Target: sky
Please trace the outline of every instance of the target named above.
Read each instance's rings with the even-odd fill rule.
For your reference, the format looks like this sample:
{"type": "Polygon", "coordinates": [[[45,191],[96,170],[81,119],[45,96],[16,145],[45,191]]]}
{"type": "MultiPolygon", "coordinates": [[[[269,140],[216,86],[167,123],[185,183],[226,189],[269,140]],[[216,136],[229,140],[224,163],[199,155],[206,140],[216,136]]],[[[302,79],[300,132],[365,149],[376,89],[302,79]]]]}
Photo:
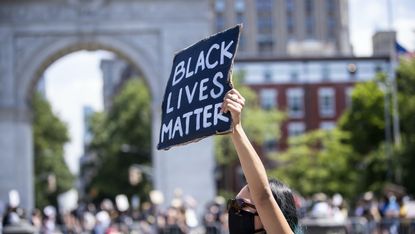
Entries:
{"type": "MultiPolygon", "coordinates": [[[[51,65],[45,72],[45,76],[46,96],[51,103],[54,111],[68,126],[71,139],[69,143],[65,145],[65,159],[72,173],[77,174],[79,170],[78,165],[79,159],[83,152],[83,107],[88,105],[97,111],[103,110],[102,91],[102,74],[99,66],[101,58],[110,58],[113,56],[110,52],[100,51],[92,52],[80,51],[68,55],[60,59],[51,65]]],[[[353,46],[355,55],[360,56],[370,56],[372,53],[371,37],[375,31],[389,29],[387,4],[388,0],[349,0],[349,15],[350,39],[353,46]]],[[[394,4],[392,8],[393,27],[398,33],[398,42],[411,51],[415,51],[415,0],[391,0],[394,4]]]]}
{"type": "Polygon", "coordinates": [[[84,131],[83,114],[83,106],[89,106],[98,111],[102,111],[103,107],[102,88],[103,84],[102,79],[102,74],[99,67],[101,58],[110,58],[114,57],[111,53],[104,51],[88,52],[82,51],[67,55],[51,65],[44,73],[45,81],[46,97],[51,103],[54,113],[67,124],[71,141],[65,145],[65,159],[72,173],[78,174],[78,161],[83,152],[83,135],[84,131]]]}
{"type": "Polygon", "coordinates": [[[375,31],[390,29],[387,11],[388,1],[393,1],[392,10],[392,21],[393,27],[397,32],[397,36],[398,42],[411,51],[415,50],[415,2],[414,0],[349,0],[349,21],[351,42],[354,48],[355,55],[360,56],[368,56],[372,54],[372,48],[371,37],[375,31]]]}

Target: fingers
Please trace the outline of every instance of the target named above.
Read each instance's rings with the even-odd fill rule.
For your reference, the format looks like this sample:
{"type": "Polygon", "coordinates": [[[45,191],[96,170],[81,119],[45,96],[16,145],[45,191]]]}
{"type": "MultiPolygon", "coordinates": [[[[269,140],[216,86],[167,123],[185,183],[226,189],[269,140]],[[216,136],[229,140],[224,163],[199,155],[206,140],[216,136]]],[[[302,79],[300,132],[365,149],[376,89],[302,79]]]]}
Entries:
{"type": "Polygon", "coordinates": [[[231,89],[225,96],[225,98],[229,98],[232,99],[232,100],[237,102],[243,106],[245,105],[245,98],[235,89],[231,89]]]}
{"type": "Polygon", "coordinates": [[[231,90],[227,92],[224,98],[224,100],[222,104],[222,108],[221,111],[225,113],[227,113],[229,110],[241,112],[241,111],[245,104],[245,98],[235,89],[231,89],[231,90]]]}
{"type": "Polygon", "coordinates": [[[243,105],[241,103],[230,98],[225,98],[224,102],[222,104],[222,112],[227,113],[229,111],[235,111],[240,113],[242,111],[243,105]]]}
{"type": "Polygon", "coordinates": [[[236,103],[228,103],[227,105],[227,109],[231,111],[239,113],[242,111],[242,106],[236,103]]]}

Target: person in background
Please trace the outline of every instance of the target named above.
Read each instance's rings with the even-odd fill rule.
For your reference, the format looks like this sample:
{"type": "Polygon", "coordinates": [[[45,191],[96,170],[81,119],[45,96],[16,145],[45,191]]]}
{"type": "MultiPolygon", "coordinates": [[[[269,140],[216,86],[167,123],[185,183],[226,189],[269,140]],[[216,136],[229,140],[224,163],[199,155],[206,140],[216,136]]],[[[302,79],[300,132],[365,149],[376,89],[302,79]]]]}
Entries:
{"type": "Polygon", "coordinates": [[[241,121],[241,113],[245,103],[245,99],[241,95],[236,89],[232,89],[225,95],[221,111],[225,113],[230,112],[232,117],[232,124],[233,130],[231,136],[234,145],[245,176],[247,181],[247,185],[243,187],[236,197],[230,201],[228,206],[229,218],[229,230],[230,234],[259,233],[259,232],[271,234],[292,233],[297,233],[301,232],[298,226],[298,219],[294,200],[292,192],[287,186],[276,180],[268,180],[265,168],[245,133],[241,121]]]}
{"type": "Polygon", "coordinates": [[[31,220],[31,224],[34,226],[37,231],[40,231],[42,227],[42,215],[40,210],[38,209],[34,209],[32,213],[31,220]]]}

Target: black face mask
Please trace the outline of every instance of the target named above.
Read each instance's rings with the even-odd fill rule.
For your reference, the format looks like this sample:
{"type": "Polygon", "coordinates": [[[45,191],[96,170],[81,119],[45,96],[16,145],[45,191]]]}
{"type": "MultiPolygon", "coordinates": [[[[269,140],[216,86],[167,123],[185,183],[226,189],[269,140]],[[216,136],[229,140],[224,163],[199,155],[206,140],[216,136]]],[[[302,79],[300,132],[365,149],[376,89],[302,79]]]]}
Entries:
{"type": "Polygon", "coordinates": [[[229,233],[232,234],[251,234],[261,232],[265,230],[263,228],[255,230],[255,226],[254,217],[259,215],[257,214],[259,213],[253,213],[240,209],[238,210],[234,208],[231,208],[227,211],[229,211],[229,217],[228,221],[229,227],[229,233]]]}

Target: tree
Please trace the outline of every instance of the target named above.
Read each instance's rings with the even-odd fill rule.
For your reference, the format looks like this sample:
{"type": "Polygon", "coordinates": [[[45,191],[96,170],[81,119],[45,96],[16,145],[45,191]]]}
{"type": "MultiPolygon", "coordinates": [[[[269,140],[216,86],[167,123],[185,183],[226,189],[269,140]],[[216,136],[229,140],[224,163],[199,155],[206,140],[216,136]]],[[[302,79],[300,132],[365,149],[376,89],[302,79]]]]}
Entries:
{"type": "Polygon", "coordinates": [[[401,136],[402,142],[401,147],[397,149],[398,153],[398,157],[393,160],[400,160],[401,171],[398,171],[402,180],[403,185],[407,188],[408,192],[415,193],[415,185],[413,182],[413,178],[415,178],[415,171],[412,169],[415,168],[415,58],[410,60],[402,60],[397,70],[397,82],[400,123],[401,127],[401,136]]]}
{"type": "MultiPolygon", "coordinates": [[[[280,124],[284,118],[283,114],[275,109],[264,110],[259,104],[259,101],[257,95],[254,90],[245,85],[242,84],[243,74],[237,74],[233,76],[233,84],[246,100],[244,109],[242,113],[242,122],[245,130],[250,139],[257,148],[257,149],[265,143],[270,141],[277,142],[280,135],[280,124]]],[[[221,181],[234,181],[234,171],[229,169],[234,167],[238,162],[237,155],[229,136],[225,135],[226,136],[215,136],[215,154],[217,163],[222,169],[223,177],[232,177],[230,178],[222,178],[221,181]]],[[[231,190],[231,185],[226,184],[224,190],[231,190]]],[[[267,155],[263,155],[263,159],[267,159],[267,155]]],[[[228,194],[231,191],[221,191],[228,194]]]]}
{"type": "Polygon", "coordinates": [[[379,77],[374,81],[370,81],[356,84],[355,88],[352,93],[352,106],[344,112],[339,121],[339,128],[350,133],[349,143],[353,146],[354,151],[362,155],[365,155],[378,148],[379,144],[385,140],[385,128],[384,93],[379,87],[379,83],[383,83],[384,77],[379,77]]]}
{"type": "Polygon", "coordinates": [[[359,185],[356,192],[364,192],[370,190],[380,192],[386,182],[394,182],[392,173],[396,165],[389,161],[393,153],[392,142],[392,135],[387,143],[385,138],[386,118],[392,119],[391,113],[391,106],[385,106],[385,98],[391,99],[388,91],[391,87],[384,73],[379,75],[372,81],[357,84],[352,94],[352,106],[344,112],[339,121],[339,127],[344,131],[350,134],[350,139],[346,141],[352,148],[355,153],[355,159],[354,164],[359,173],[359,185]]]}
{"type": "Polygon", "coordinates": [[[270,171],[270,175],[282,180],[295,190],[304,195],[311,195],[320,192],[324,192],[329,194],[340,193],[349,198],[355,193],[355,186],[357,182],[357,173],[353,168],[352,164],[354,157],[352,148],[348,145],[344,143],[348,138],[348,134],[342,131],[336,129],[331,131],[323,130],[318,130],[303,134],[289,139],[289,147],[287,151],[280,154],[275,159],[279,161],[280,167],[270,171]]]}
{"type": "Polygon", "coordinates": [[[151,115],[150,94],[144,82],[140,79],[132,79],[126,82],[114,100],[111,108],[108,113],[98,113],[92,119],[92,132],[94,136],[89,150],[95,153],[97,157],[96,173],[89,186],[90,194],[93,194],[94,199],[100,200],[107,197],[113,198],[118,194],[125,194],[129,196],[136,194],[145,199],[151,188],[149,175],[143,175],[143,179],[137,184],[131,184],[129,178],[130,167],[136,165],[147,166],[151,166],[151,115]]]}
{"type": "Polygon", "coordinates": [[[34,154],[34,166],[35,176],[34,180],[35,186],[35,206],[41,208],[51,204],[57,206],[57,196],[73,187],[74,177],[70,172],[64,160],[64,144],[69,141],[68,133],[66,125],[53,113],[50,105],[40,94],[36,93],[33,98],[33,103],[32,101],[34,115],[33,124],[34,154]]]}

